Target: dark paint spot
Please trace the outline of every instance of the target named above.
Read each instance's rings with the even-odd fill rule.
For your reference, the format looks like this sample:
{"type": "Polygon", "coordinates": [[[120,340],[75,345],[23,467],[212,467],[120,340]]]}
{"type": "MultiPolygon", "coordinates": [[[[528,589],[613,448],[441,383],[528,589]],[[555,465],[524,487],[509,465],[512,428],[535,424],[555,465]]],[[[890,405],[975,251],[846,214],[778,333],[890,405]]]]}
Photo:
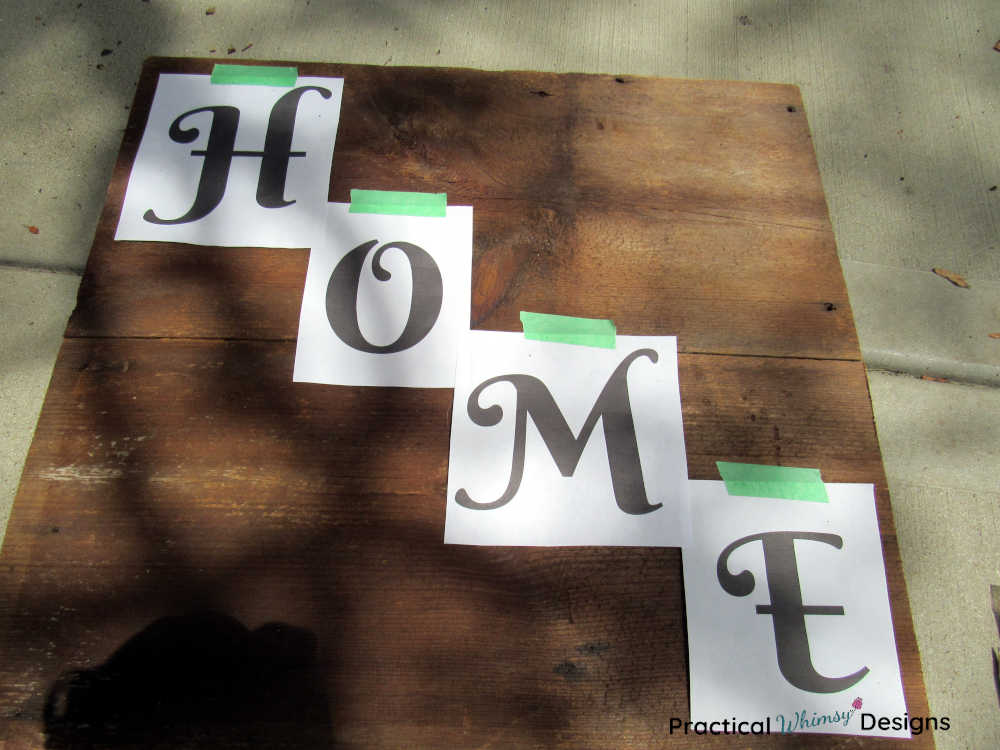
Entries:
{"type": "Polygon", "coordinates": [[[542,98],[552,96],[549,92],[542,90],[538,90],[536,91],[532,91],[531,93],[542,98]]]}
{"type": "Polygon", "coordinates": [[[110,55],[113,53],[113,49],[105,48],[101,50],[100,55],[103,56],[101,57],[110,55]]]}
{"type": "Polygon", "coordinates": [[[57,534],[60,532],[60,528],[57,526],[55,526],[51,528],[51,533],[53,534],[57,534]]]}
{"type": "Polygon", "coordinates": [[[610,644],[605,642],[599,642],[597,643],[586,643],[576,647],[576,649],[579,653],[589,655],[596,655],[604,652],[610,649],[610,644]]]}
{"type": "Polygon", "coordinates": [[[596,126],[598,130],[603,130],[606,128],[605,127],[602,121],[598,120],[597,119],[596,126]]]}
{"type": "Polygon", "coordinates": [[[577,681],[581,679],[584,673],[584,669],[569,661],[564,661],[556,666],[553,671],[561,676],[568,681],[577,681]]]}
{"type": "Polygon", "coordinates": [[[626,83],[626,80],[625,79],[620,77],[616,77],[615,80],[618,83],[622,83],[622,84],[626,83]]]}
{"type": "Polygon", "coordinates": [[[994,185],[989,188],[989,191],[995,191],[998,189],[998,185],[994,185]]]}
{"type": "Polygon", "coordinates": [[[797,112],[797,108],[792,105],[790,105],[786,108],[789,113],[793,113],[797,112]]]}
{"type": "Polygon", "coordinates": [[[825,302],[824,305],[826,311],[833,311],[837,310],[837,306],[833,303],[829,302],[825,302]]]}
{"type": "Polygon", "coordinates": [[[746,15],[741,15],[738,19],[739,24],[745,26],[752,25],[752,18],[746,15]]]}

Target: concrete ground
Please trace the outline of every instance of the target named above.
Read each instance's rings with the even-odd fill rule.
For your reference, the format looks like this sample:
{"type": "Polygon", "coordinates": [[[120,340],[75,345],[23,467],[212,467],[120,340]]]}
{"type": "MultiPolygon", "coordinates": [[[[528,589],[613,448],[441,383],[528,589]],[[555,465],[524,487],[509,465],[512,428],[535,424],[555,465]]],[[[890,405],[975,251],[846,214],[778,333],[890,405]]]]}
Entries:
{"type": "Polygon", "coordinates": [[[142,61],[152,55],[333,61],[385,65],[448,66],[789,82],[801,86],[864,353],[932,712],[950,718],[952,730],[936,734],[938,748],[1000,748],[1000,712],[989,650],[1000,641],[989,603],[989,585],[1000,584],[1000,337],[1000,263],[1000,51],[1000,4],[993,0],[910,0],[906,2],[717,0],[479,0],[475,2],[392,0],[8,0],[0,6],[0,204],[0,405],[0,518],[5,522],[68,314],[72,308],[142,61]],[[930,271],[937,266],[965,276],[971,288],[961,289],[930,271]]]}

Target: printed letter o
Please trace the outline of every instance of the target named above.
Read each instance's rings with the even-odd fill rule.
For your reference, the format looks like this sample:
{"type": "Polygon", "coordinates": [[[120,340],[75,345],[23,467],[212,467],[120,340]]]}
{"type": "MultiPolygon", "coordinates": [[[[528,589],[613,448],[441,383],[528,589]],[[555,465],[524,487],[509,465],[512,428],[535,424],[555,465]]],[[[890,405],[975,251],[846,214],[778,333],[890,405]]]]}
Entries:
{"type": "Polygon", "coordinates": [[[387,249],[397,249],[405,253],[410,264],[412,277],[412,289],[409,313],[403,331],[395,341],[385,346],[376,346],[367,341],[360,330],[357,314],[357,298],[361,274],[368,254],[378,241],[373,239],[360,245],[345,255],[334,269],[329,280],[326,295],[326,309],[328,320],[334,333],[347,345],[362,352],[384,354],[399,352],[414,346],[424,338],[437,321],[443,301],[443,283],[440,271],[430,254],[418,246],[405,242],[386,243],[377,249],[372,258],[372,272],[378,281],[387,281],[392,276],[381,264],[382,256],[387,249]]]}

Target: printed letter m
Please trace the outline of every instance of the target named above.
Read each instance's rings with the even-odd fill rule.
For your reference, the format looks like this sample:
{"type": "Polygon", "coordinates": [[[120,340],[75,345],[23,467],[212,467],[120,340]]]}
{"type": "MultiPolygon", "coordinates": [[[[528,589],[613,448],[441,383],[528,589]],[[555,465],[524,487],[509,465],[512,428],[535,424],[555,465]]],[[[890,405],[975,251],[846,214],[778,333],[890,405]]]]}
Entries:
{"type": "Polygon", "coordinates": [[[578,436],[574,435],[545,384],[537,378],[523,374],[504,375],[485,380],[470,393],[467,409],[470,417],[475,424],[486,427],[496,425],[502,420],[503,410],[498,404],[483,409],[479,401],[482,392],[497,382],[509,382],[516,388],[516,403],[513,457],[509,482],[501,497],[492,502],[478,502],[473,500],[464,488],[456,491],[456,502],[465,508],[485,510],[498,508],[509,502],[519,489],[524,470],[527,418],[529,414],[563,477],[573,475],[598,419],[602,420],[613,489],[617,505],[626,513],[637,515],[647,513],[661,507],[662,503],[650,504],[646,495],[627,384],[627,373],[632,362],[643,356],[656,363],[659,357],[653,349],[640,349],[627,356],[611,375],[586,419],[578,436]]]}

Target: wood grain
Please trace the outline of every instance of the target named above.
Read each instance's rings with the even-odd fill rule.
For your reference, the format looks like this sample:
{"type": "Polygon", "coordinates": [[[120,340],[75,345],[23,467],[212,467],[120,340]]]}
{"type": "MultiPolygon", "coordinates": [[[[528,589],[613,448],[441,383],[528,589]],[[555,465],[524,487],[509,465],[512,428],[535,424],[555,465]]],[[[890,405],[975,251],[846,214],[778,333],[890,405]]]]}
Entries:
{"type": "MultiPolygon", "coordinates": [[[[294,343],[69,338],[62,349],[29,459],[4,553],[5,586],[20,589],[19,608],[9,614],[0,699],[37,721],[48,689],[69,666],[94,665],[157,617],[197,609],[225,612],[254,628],[277,619],[316,634],[335,736],[361,748],[417,737],[431,747],[458,740],[475,746],[502,731],[512,745],[602,746],[626,725],[636,747],[654,746],[666,736],[666,719],[687,716],[686,655],[679,551],[671,549],[509,549],[442,546],[451,394],[445,390],[368,389],[289,384],[294,343]]],[[[876,481],[884,491],[870,411],[848,395],[865,386],[862,366],[851,362],[681,355],[680,372],[690,476],[715,479],[715,458],[817,463],[831,481],[876,481]]],[[[898,638],[911,711],[921,706],[919,667],[886,494],[880,493],[879,512],[898,638]]],[[[837,746],[825,737],[815,747],[837,746]]]]}
{"type": "MultiPolygon", "coordinates": [[[[472,327],[518,331],[520,309],[614,319],[622,333],[678,334],[682,351],[848,359],[861,358],[799,93],[793,86],[572,75],[311,65],[299,67],[303,74],[344,75],[346,83],[333,166],[332,200],[348,201],[350,188],[447,191],[450,203],[475,205],[472,327]]],[[[202,62],[166,60],[146,69],[67,334],[71,336],[124,336],[295,339],[306,262],[305,252],[112,241],[131,163],[141,136],[155,69],[210,72],[202,62]]]]}
{"type": "MultiPolygon", "coordinates": [[[[452,391],[348,388],[290,382],[307,251],[113,241],[118,213],[158,71],[209,72],[210,61],[153,59],[145,66],[81,290],[51,381],[0,558],[0,748],[100,746],[62,735],[52,715],[58,705],[165,705],[192,712],[171,686],[237,685],[241,705],[207,701],[212,710],[184,729],[154,710],[160,731],[132,738],[119,716],[117,747],[663,747],[730,747],[732,738],[668,734],[669,719],[688,717],[687,656],[679,549],[470,547],[442,545],[452,391]],[[217,655],[197,661],[197,643],[244,643],[239,669],[220,674],[217,655]]],[[[867,385],[798,91],[791,86],[439,69],[393,69],[308,63],[299,72],[347,78],[330,197],[346,201],[350,188],[448,191],[450,202],[475,204],[472,326],[517,331],[519,309],[613,318],[622,334],[676,334],[689,476],[714,480],[716,459],[821,467],[825,480],[874,483],[892,608],[909,712],[928,712],[867,385]]],[[[830,736],[740,738],[745,747],[934,747],[927,733],[905,743],[830,736]]]]}

